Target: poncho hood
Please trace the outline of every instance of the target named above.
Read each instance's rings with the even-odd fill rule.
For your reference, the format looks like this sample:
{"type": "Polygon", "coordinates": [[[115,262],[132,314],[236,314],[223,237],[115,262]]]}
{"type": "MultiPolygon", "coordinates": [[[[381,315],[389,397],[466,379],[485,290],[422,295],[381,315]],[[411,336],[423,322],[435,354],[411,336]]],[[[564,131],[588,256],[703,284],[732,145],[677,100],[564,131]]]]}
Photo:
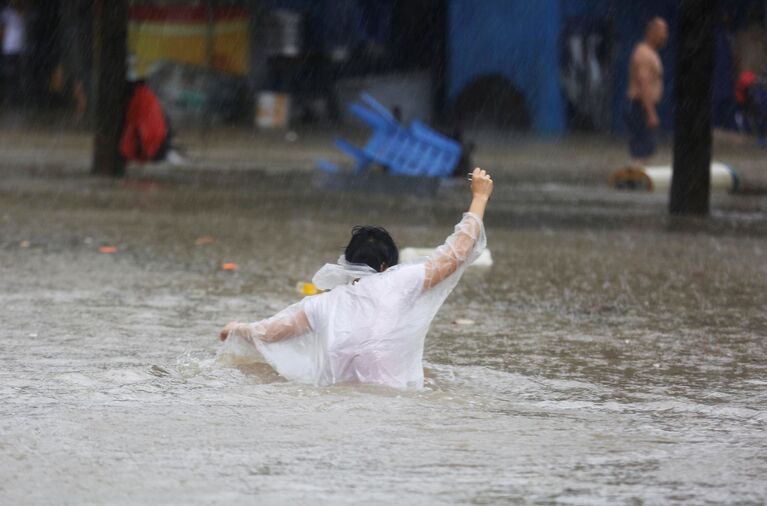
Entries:
{"type": "Polygon", "coordinates": [[[330,290],[338,286],[348,284],[355,280],[378,273],[376,270],[365,264],[354,264],[347,262],[344,255],[341,255],[336,264],[326,264],[312,277],[312,283],[321,290],[330,290]]]}

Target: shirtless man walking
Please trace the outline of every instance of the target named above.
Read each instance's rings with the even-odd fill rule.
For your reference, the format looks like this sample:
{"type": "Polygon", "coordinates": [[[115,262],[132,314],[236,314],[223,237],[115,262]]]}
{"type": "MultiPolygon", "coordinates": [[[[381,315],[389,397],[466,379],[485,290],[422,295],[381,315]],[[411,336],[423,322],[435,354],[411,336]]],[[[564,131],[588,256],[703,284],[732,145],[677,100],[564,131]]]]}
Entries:
{"type": "Polygon", "coordinates": [[[644,39],[635,46],[631,58],[629,68],[629,84],[627,94],[627,102],[625,117],[630,134],[629,147],[633,165],[644,165],[649,158],[655,153],[656,147],[655,133],[660,123],[656,108],[661,99],[663,92],[663,65],[657,52],[666,45],[668,37],[668,25],[661,17],[654,17],[647,24],[644,39]]]}

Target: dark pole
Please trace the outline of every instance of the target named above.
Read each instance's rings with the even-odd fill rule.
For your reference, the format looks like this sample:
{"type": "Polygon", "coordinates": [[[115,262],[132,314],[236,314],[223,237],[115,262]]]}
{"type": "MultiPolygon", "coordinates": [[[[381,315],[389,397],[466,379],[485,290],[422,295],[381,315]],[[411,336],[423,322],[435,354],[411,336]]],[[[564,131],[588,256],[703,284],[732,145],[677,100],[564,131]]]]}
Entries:
{"type": "Polygon", "coordinates": [[[269,8],[264,0],[249,0],[248,3],[250,19],[250,48],[249,77],[252,91],[256,92],[262,89],[266,85],[267,73],[267,37],[266,35],[269,24],[269,8]]]}
{"type": "MultiPolygon", "coordinates": [[[[215,0],[205,0],[206,16],[206,65],[208,77],[212,78],[213,74],[215,51],[215,8],[214,4],[215,0]]],[[[204,104],[203,117],[203,134],[206,140],[209,139],[212,122],[210,96],[210,90],[206,90],[206,99],[204,104]]]]}
{"type": "Polygon", "coordinates": [[[94,149],[92,170],[94,174],[106,175],[118,177],[124,175],[125,163],[119,153],[119,144],[123,123],[126,100],[127,19],[128,15],[127,0],[95,0],[93,5],[94,29],[95,98],[95,118],[94,149]]]}
{"type": "Polygon", "coordinates": [[[249,86],[252,103],[250,110],[251,125],[255,125],[255,112],[258,92],[265,89],[268,77],[267,60],[267,31],[269,24],[269,8],[266,4],[266,0],[249,0],[248,4],[250,20],[250,61],[248,62],[249,72],[249,86]]]}
{"type": "Polygon", "coordinates": [[[213,69],[214,59],[214,53],[215,49],[214,45],[215,29],[215,21],[214,0],[206,0],[205,4],[206,10],[206,65],[209,71],[213,69]]]}
{"type": "Polygon", "coordinates": [[[449,2],[446,0],[438,0],[436,7],[436,11],[434,14],[437,18],[433,43],[437,49],[431,72],[432,82],[432,95],[433,93],[432,106],[435,120],[439,122],[444,121],[445,114],[448,76],[447,77],[448,61],[449,57],[448,53],[450,28],[449,11],[449,2]]]}
{"type": "Polygon", "coordinates": [[[710,193],[710,170],[712,145],[711,122],[712,96],[711,84],[714,62],[714,18],[718,1],[714,0],[681,0],[679,10],[676,74],[673,161],[673,169],[669,209],[671,214],[705,215],[709,213],[710,193]]]}

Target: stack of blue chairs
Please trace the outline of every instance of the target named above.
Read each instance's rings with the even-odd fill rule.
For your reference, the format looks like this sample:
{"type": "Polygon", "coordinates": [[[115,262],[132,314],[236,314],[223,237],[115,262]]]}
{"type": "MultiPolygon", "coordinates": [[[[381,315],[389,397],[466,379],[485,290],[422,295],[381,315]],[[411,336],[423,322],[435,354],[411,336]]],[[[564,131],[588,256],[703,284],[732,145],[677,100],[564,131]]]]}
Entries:
{"type": "MultiPolygon", "coordinates": [[[[462,148],[460,144],[435,131],[420,121],[413,121],[408,128],[396,120],[387,108],[378,102],[370,95],[364,93],[360,96],[362,103],[354,103],[350,105],[351,112],[372,129],[373,133],[362,149],[343,139],[337,139],[335,143],[338,148],[350,156],[355,162],[354,170],[359,173],[367,170],[375,163],[388,169],[391,174],[414,176],[450,177],[459,160],[462,148]]],[[[330,162],[322,160],[317,163],[319,168],[327,172],[335,173],[341,171],[340,167],[330,162]]]]}

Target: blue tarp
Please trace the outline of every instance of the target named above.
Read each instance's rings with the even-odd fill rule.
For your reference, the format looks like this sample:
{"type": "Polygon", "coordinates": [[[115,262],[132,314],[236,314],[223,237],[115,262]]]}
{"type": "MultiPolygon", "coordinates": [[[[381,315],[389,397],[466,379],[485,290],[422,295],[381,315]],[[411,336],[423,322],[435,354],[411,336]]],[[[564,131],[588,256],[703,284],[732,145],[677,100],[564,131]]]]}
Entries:
{"type": "Polygon", "coordinates": [[[463,88],[479,76],[490,74],[499,74],[509,79],[524,95],[532,117],[533,129],[539,132],[554,134],[563,132],[565,128],[564,103],[559,83],[559,56],[560,0],[481,0],[451,0],[449,7],[448,52],[448,100],[453,101],[463,88]]]}
{"type": "MultiPolygon", "coordinates": [[[[612,0],[485,0],[478,2],[471,0],[450,0],[449,19],[449,44],[448,99],[453,101],[464,87],[478,77],[487,74],[500,74],[509,79],[524,95],[533,118],[533,130],[542,133],[556,134],[564,132],[566,127],[565,104],[560,84],[560,33],[565,20],[574,17],[603,16],[614,26],[615,59],[613,89],[613,125],[616,130],[624,129],[621,113],[627,81],[627,65],[633,46],[643,37],[645,21],[657,14],[665,18],[674,27],[677,6],[675,0],[649,0],[641,2],[629,2],[612,0]]],[[[665,69],[664,82],[667,89],[659,109],[664,128],[671,127],[671,91],[673,82],[675,41],[672,35],[668,46],[661,54],[665,69]]]]}
{"type": "MultiPolygon", "coordinates": [[[[666,19],[670,27],[669,45],[660,53],[664,68],[665,91],[659,110],[663,129],[671,129],[673,120],[673,84],[675,72],[676,38],[674,34],[679,0],[445,0],[448,4],[448,20],[447,33],[448,47],[446,76],[448,104],[454,101],[464,87],[480,77],[491,74],[504,76],[523,94],[532,117],[532,128],[536,133],[561,134],[567,127],[566,104],[561,84],[561,33],[566,23],[575,20],[597,20],[612,28],[612,70],[611,81],[612,125],[614,131],[624,132],[622,113],[627,81],[628,62],[634,45],[643,38],[646,21],[657,15],[666,19]]],[[[366,40],[385,45],[391,41],[393,0],[271,0],[272,6],[303,9],[307,13],[313,39],[308,43],[329,47],[335,44],[353,44],[366,40]]],[[[721,6],[731,14],[737,27],[743,23],[747,6],[758,5],[763,0],[721,0],[721,6]]]]}

